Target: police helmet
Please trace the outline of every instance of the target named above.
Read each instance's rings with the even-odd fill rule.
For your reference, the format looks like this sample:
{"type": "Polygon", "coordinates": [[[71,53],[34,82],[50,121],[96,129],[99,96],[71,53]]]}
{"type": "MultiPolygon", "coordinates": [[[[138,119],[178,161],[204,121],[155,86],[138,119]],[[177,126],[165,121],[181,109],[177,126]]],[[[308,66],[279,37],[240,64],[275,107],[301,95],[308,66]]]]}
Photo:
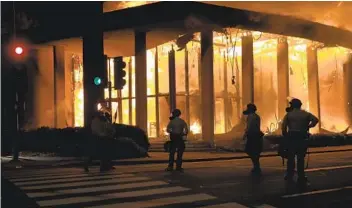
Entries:
{"type": "Polygon", "coordinates": [[[300,100],[296,98],[295,98],[291,100],[290,104],[292,108],[301,108],[302,104],[301,100],[300,100]]]}
{"type": "Polygon", "coordinates": [[[181,111],[178,109],[174,109],[172,112],[172,117],[179,117],[181,115],[181,111]]]}
{"type": "Polygon", "coordinates": [[[247,114],[253,113],[257,111],[257,108],[255,104],[251,103],[250,103],[248,104],[247,105],[247,109],[244,111],[243,112],[244,115],[249,115],[247,114]]]}

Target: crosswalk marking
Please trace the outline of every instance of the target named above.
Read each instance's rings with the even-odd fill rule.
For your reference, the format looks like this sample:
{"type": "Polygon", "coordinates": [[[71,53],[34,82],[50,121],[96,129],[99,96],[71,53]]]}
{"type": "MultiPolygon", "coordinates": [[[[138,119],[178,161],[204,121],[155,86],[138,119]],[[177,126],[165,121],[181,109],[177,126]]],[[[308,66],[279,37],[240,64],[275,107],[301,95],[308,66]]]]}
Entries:
{"type": "Polygon", "coordinates": [[[267,204],[263,204],[263,205],[256,206],[256,208],[275,208],[275,207],[267,204]]]}
{"type": "Polygon", "coordinates": [[[14,182],[16,186],[17,185],[21,186],[26,185],[36,185],[52,183],[67,182],[71,182],[84,180],[88,180],[105,179],[109,179],[120,178],[131,177],[134,175],[130,174],[123,174],[119,175],[107,175],[99,176],[99,175],[92,177],[80,177],[72,178],[56,179],[41,181],[33,181],[21,182],[14,182]]]}
{"type": "Polygon", "coordinates": [[[95,187],[82,188],[74,189],[61,190],[53,192],[40,192],[28,193],[29,198],[30,197],[38,197],[57,196],[67,194],[76,194],[89,193],[101,191],[109,191],[116,190],[114,191],[121,190],[135,188],[141,188],[154,186],[167,185],[168,183],[161,181],[149,181],[147,182],[131,183],[125,184],[111,185],[107,186],[95,187]]]}
{"type": "MultiPolygon", "coordinates": [[[[34,199],[39,206],[44,207],[71,206],[76,206],[107,208],[123,208],[127,207],[136,208],[143,208],[163,206],[183,204],[190,204],[195,203],[194,206],[200,206],[204,208],[248,208],[236,202],[219,202],[217,197],[203,193],[195,193],[189,188],[169,184],[168,182],[153,180],[148,177],[144,177],[131,173],[119,173],[112,171],[100,173],[98,168],[92,170],[88,173],[83,173],[82,170],[76,169],[69,170],[65,169],[61,173],[59,168],[54,171],[48,171],[42,174],[42,170],[38,171],[22,172],[22,176],[18,175],[12,175],[10,171],[3,175],[25,192],[29,197],[34,199]]],[[[275,208],[269,205],[262,205],[257,208],[275,208]]]]}
{"type": "Polygon", "coordinates": [[[26,186],[21,188],[21,189],[26,190],[38,190],[52,188],[64,188],[80,186],[89,185],[98,185],[116,183],[127,182],[138,181],[142,181],[149,180],[149,178],[145,177],[132,177],[128,178],[121,178],[111,179],[96,181],[87,181],[71,183],[55,184],[46,185],[32,186],[26,186]]]}
{"type": "MultiPolygon", "coordinates": [[[[50,176],[58,176],[63,175],[72,174],[72,171],[59,171],[59,173],[56,169],[56,171],[44,172],[39,173],[35,171],[29,171],[24,174],[23,172],[16,173],[10,172],[4,172],[4,175],[8,175],[9,178],[31,178],[35,177],[50,176]]],[[[80,172],[82,173],[83,167],[80,172]]],[[[77,170],[76,172],[78,172],[77,170]]]]}
{"type": "Polygon", "coordinates": [[[118,174],[106,173],[108,174],[100,173],[81,173],[83,174],[79,174],[61,175],[55,175],[49,176],[45,175],[33,177],[25,177],[27,178],[19,177],[6,177],[10,180],[14,182],[24,182],[36,180],[41,180],[56,179],[75,178],[81,177],[84,178],[89,177],[104,176],[123,175],[134,175],[132,174],[118,174]]]}
{"type": "Polygon", "coordinates": [[[29,170],[25,172],[4,171],[3,174],[8,176],[6,177],[11,178],[24,178],[22,179],[29,178],[37,177],[50,176],[57,176],[74,175],[78,174],[82,175],[87,174],[111,174],[113,173],[109,171],[107,172],[100,172],[100,168],[90,168],[88,173],[84,173],[83,170],[83,166],[82,168],[72,169],[73,168],[64,169],[60,168],[56,168],[51,170],[40,169],[40,173],[38,170],[29,170]]]}
{"type": "Polygon", "coordinates": [[[198,207],[201,208],[249,208],[246,206],[244,206],[235,202],[228,202],[230,203],[219,204],[207,206],[198,207]]]}
{"type": "Polygon", "coordinates": [[[176,187],[162,188],[139,191],[124,192],[109,194],[96,196],[92,196],[86,197],[88,196],[80,197],[69,197],[64,199],[50,200],[38,201],[39,206],[53,206],[69,204],[88,202],[100,201],[112,199],[124,198],[129,197],[148,196],[156,194],[160,194],[171,193],[186,191],[190,190],[190,189],[177,186],[176,187]]]}
{"type": "Polygon", "coordinates": [[[352,165],[344,165],[340,166],[336,166],[328,167],[312,168],[305,170],[305,172],[310,172],[328,170],[334,170],[343,169],[352,168],[352,165]]]}
{"type": "Polygon", "coordinates": [[[89,208],[121,208],[126,208],[124,207],[133,208],[144,208],[162,206],[175,204],[182,203],[189,203],[201,201],[210,200],[216,199],[216,197],[206,194],[194,194],[190,195],[173,197],[170,197],[157,199],[142,201],[134,202],[118,203],[106,205],[93,206],[89,208]]]}
{"type": "Polygon", "coordinates": [[[337,188],[321,190],[314,191],[301,193],[297,194],[287,195],[282,196],[282,198],[289,198],[301,196],[317,194],[324,193],[339,191],[347,189],[352,189],[352,186],[345,186],[347,187],[337,188]]]}

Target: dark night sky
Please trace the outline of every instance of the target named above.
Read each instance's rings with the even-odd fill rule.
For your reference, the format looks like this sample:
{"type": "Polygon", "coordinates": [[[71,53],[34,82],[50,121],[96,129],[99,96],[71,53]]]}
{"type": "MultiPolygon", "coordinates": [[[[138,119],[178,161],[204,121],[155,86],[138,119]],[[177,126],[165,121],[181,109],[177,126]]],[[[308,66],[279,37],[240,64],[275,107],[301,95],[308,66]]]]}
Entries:
{"type": "MultiPolygon", "coordinates": [[[[38,21],[38,23],[42,28],[42,26],[46,27],[50,25],[59,24],[59,25],[68,23],[71,24],[78,24],[82,21],[84,17],[88,15],[92,6],[96,6],[96,2],[54,2],[15,2],[16,14],[24,12],[31,18],[38,21]]],[[[1,2],[1,11],[2,25],[8,23],[12,28],[13,14],[13,2],[1,2]]]]}

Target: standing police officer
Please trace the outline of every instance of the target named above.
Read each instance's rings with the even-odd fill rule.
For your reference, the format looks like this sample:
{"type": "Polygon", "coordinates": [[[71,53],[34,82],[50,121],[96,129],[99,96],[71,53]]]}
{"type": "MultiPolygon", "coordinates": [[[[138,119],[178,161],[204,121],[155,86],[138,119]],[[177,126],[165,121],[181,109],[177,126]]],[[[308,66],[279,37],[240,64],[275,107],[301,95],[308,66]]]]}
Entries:
{"type": "Polygon", "coordinates": [[[172,113],[169,124],[167,126],[167,131],[170,135],[170,141],[171,139],[170,146],[169,163],[168,167],[165,171],[171,171],[173,170],[174,162],[174,156],[177,149],[176,171],[183,171],[182,164],[182,158],[185,148],[185,143],[183,139],[183,137],[187,135],[188,133],[188,128],[187,124],[183,119],[179,118],[182,112],[178,109],[174,109],[172,113]]]}
{"type": "Polygon", "coordinates": [[[247,140],[246,141],[245,152],[248,154],[252,161],[253,165],[252,173],[260,175],[261,173],[260,162],[259,162],[261,151],[262,153],[263,145],[263,137],[264,135],[260,129],[261,121],[261,120],[260,116],[256,113],[257,109],[257,107],[253,104],[251,103],[247,105],[247,109],[242,113],[247,116],[247,123],[243,139],[247,140]]]}
{"type": "Polygon", "coordinates": [[[299,99],[295,98],[291,100],[290,105],[291,105],[286,114],[283,120],[282,127],[282,133],[287,141],[287,163],[287,169],[285,177],[285,180],[292,180],[294,175],[295,163],[295,158],[297,155],[297,162],[298,184],[305,184],[307,181],[304,170],[304,160],[307,150],[307,140],[309,132],[309,129],[315,127],[319,121],[317,117],[312,114],[301,109],[302,103],[299,99]]]}

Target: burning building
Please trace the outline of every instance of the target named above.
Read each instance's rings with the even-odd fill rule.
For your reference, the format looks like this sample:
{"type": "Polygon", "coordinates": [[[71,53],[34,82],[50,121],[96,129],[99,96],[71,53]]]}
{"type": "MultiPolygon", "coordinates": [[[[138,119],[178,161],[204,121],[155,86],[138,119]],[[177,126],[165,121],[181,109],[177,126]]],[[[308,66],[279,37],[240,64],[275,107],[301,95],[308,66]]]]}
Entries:
{"type": "Polygon", "coordinates": [[[113,58],[122,56],[126,64],[126,84],[122,90],[112,90],[112,115],[115,122],[139,126],[146,131],[151,140],[163,137],[172,105],[174,105],[183,112],[182,116],[190,125],[191,132],[206,141],[214,143],[214,135],[233,135],[235,131],[239,131],[243,119],[241,113],[244,106],[250,102],[255,102],[263,121],[262,126],[264,132],[271,133],[277,130],[290,97],[301,98],[304,108],[319,116],[321,122],[315,131],[341,132],[347,130],[352,124],[352,32],[344,29],[296,18],[194,2],[146,2],[137,4],[125,2],[116,6],[113,2],[106,2],[103,7],[107,12],[101,15],[102,7],[96,9],[100,27],[93,21],[90,31],[68,37],[54,39],[49,42],[37,44],[35,56],[37,61],[38,74],[31,74],[33,99],[31,114],[32,122],[28,123],[27,128],[46,126],[62,128],[69,126],[82,126],[90,119],[91,111],[97,107],[96,98],[100,96],[107,102],[109,96],[108,89],[98,92],[94,87],[92,79],[96,70],[107,70],[109,79],[113,82],[113,58]],[[102,58],[104,54],[109,57],[105,65],[102,58]]]}

